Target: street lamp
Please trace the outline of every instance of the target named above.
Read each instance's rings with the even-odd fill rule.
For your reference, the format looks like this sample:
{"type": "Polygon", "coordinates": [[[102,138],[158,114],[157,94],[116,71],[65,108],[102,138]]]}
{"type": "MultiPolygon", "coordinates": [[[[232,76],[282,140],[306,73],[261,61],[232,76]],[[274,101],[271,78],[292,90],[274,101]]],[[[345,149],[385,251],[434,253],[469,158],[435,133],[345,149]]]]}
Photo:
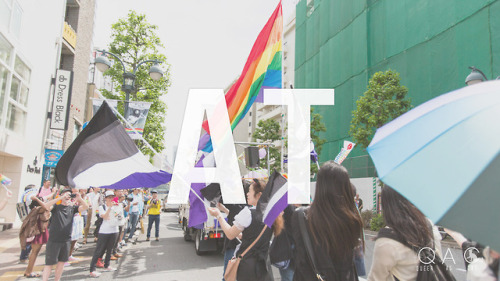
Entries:
{"type": "Polygon", "coordinates": [[[155,63],[149,70],[149,74],[152,79],[156,81],[162,78],[163,72],[159,66],[159,64],[162,62],[158,60],[146,60],[141,62],[134,68],[133,72],[127,72],[124,64],[122,60],[116,55],[112,53],[108,52],[104,50],[96,50],[103,54],[95,59],[95,64],[98,70],[102,72],[107,71],[111,66],[110,62],[104,54],[108,54],[112,56],[120,62],[122,66],[123,70],[123,80],[122,89],[126,94],[126,100],[124,110],[124,115],[126,119],[128,116],[128,109],[129,97],[135,86],[136,72],[142,64],[150,62],[155,63]]]}
{"type": "Polygon", "coordinates": [[[488,80],[484,73],[480,70],[478,69],[474,66],[469,66],[469,70],[470,68],[472,70],[470,74],[466,77],[465,82],[468,86],[482,82],[488,80]]]}

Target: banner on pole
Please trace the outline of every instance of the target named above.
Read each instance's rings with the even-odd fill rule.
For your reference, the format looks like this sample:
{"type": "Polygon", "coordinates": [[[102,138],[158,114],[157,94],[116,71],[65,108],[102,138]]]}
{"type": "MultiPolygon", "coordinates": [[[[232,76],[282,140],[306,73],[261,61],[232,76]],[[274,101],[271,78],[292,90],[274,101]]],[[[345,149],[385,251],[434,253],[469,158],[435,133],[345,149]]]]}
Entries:
{"type": "Polygon", "coordinates": [[[55,168],[59,160],[62,156],[64,153],[64,151],[63,150],[45,149],[45,151],[44,155],[45,161],[44,166],[55,168]]]}
{"type": "Polygon", "coordinates": [[[350,152],[351,152],[355,145],[355,143],[348,141],[344,141],[344,145],[340,152],[336,157],[334,161],[335,162],[338,164],[341,164],[346,158],[350,152]]]}
{"type": "Polygon", "coordinates": [[[151,103],[152,102],[144,102],[132,101],[134,102],[129,102],[128,111],[125,115],[128,121],[135,129],[140,135],[140,136],[135,133],[133,129],[127,127],[126,130],[129,135],[132,139],[140,139],[143,134],[144,129],[151,103]]]}
{"type": "MultiPolygon", "coordinates": [[[[102,104],[104,100],[104,99],[94,99],[96,98],[92,99],[93,107],[93,117],[99,109],[102,104]]],[[[106,99],[108,105],[116,110],[117,110],[118,101],[116,100],[114,100],[106,99]]],[[[113,112],[115,115],[116,117],[116,114],[117,113],[113,112]]]]}

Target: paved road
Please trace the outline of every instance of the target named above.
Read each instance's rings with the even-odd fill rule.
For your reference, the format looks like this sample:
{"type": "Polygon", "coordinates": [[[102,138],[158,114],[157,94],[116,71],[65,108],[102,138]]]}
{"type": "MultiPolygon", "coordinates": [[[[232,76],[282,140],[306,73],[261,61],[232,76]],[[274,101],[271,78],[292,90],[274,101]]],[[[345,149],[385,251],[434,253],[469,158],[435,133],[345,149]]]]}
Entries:
{"type": "MultiPolygon", "coordinates": [[[[112,261],[112,266],[119,269],[115,272],[104,272],[98,280],[119,280],[142,281],[152,280],[159,281],[214,280],[221,280],[223,257],[219,252],[202,256],[196,255],[193,242],[185,242],[180,228],[177,223],[177,213],[164,213],[161,218],[160,241],[145,242],[145,234],[139,234],[139,242],[135,245],[129,245],[124,256],[117,261],[112,261]]],[[[65,269],[62,280],[97,280],[89,277],[89,268],[90,258],[96,245],[92,241],[74,254],[82,260],[73,264],[65,269]]],[[[455,266],[451,261],[447,262],[455,272],[457,280],[465,280],[465,273],[463,269],[463,262],[460,258],[460,252],[456,249],[450,249],[457,262],[455,266]]],[[[16,277],[22,275],[22,265],[18,265],[13,269],[7,269],[8,272],[0,277],[0,281],[7,280],[29,280],[22,277],[16,277]],[[7,278],[4,276],[12,276],[7,278]]],[[[366,265],[368,270],[370,269],[374,242],[367,235],[366,252],[366,265]]],[[[278,271],[273,267],[275,280],[280,280],[278,271]]],[[[45,256],[41,255],[36,264],[42,264],[45,256]]],[[[10,267],[13,263],[9,262],[2,265],[10,267]]],[[[35,270],[41,270],[42,266],[37,266],[35,270]]]]}

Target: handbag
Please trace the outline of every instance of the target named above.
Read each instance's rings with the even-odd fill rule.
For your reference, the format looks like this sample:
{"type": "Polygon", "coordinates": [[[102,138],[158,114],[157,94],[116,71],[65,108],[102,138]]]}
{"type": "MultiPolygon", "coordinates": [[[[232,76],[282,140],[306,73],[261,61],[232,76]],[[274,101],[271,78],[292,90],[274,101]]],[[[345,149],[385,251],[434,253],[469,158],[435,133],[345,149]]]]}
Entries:
{"type": "Polygon", "coordinates": [[[143,234],[145,233],[143,218],[141,217],[140,217],[140,226],[141,230],[140,228],[141,234],[143,234]]]}
{"type": "Polygon", "coordinates": [[[305,211],[302,207],[302,209],[298,210],[298,216],[299,226],[301,233],[302,238],[306,249],[307,254],[313,270],[316,275],[317,280],[321,281],[325,281],[324,277],[317,269],[315,258],[313,252],[311,240],[308,231],[306,227],[306,220],[305,211]]]}
{"type": "Polygon", "coordinates": [[[293,256],[292,248],[292,244],[286,232],[282,232],[279,236],[275,236],[270,247],[269,254],[271,264],[276,267],[280,269],[285,269],[289,267],[293,256]]]}
{"type": "Polygon", "coordinates": [[[224,274],[224,279],[227,281],[235,281],[237,277],[237,273],[240,262],[243,257],[258,241],[266,230],[267,226],[264,226],[264,227],[259,235],[256,239],[242,254],[237,256],[238,257],[234,257],[229,261],[224,274]]]}

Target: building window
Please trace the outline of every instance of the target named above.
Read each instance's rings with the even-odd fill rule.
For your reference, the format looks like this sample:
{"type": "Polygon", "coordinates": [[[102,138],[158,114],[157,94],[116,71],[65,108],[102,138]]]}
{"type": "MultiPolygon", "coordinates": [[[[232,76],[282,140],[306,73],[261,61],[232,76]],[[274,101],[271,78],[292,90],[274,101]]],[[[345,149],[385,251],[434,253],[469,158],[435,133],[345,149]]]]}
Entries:
{"type": "Polygon", "coordinates": [[[0,24],[8,28],[10,20],[12,9],[12,0],[0,0],[0,24]]]}
{"type": "Polygon", "coordinates": [[[23,12],[20,5],[19,5],[18,1],[10,0],[0,0],[0,25],[4,26],[12,34],[17,38],[19,38],[21,29],[22,18],[23,12]]]}
{"type": "Polygon", "coordinates": [[[29,84],[31,73],[30,69],[19,57],[14,55],[13,48],[0,33],[0,119],[0,124],[4,127],[20,135],[24,135],[27,115],[27,109],[29,94],[29,84]],[[5,115],[3,113],[6,108],[7,111],[5,115]],[[15,58],[16,59],[12,60],[13,55],[15,58]]]}
{"type": "MultiPolygon", "coordinates": [[[[11,58],[11,54],[13,49],[12,45],[0,34],[0,62],[1,60],[4,64],[9,65],[10,63],[11,58]]],[[[3,0],[0,0],[0,4],[1,2],[3,0]]],[[[1,19],[1,15],[0,17],[1,19]]]]}

